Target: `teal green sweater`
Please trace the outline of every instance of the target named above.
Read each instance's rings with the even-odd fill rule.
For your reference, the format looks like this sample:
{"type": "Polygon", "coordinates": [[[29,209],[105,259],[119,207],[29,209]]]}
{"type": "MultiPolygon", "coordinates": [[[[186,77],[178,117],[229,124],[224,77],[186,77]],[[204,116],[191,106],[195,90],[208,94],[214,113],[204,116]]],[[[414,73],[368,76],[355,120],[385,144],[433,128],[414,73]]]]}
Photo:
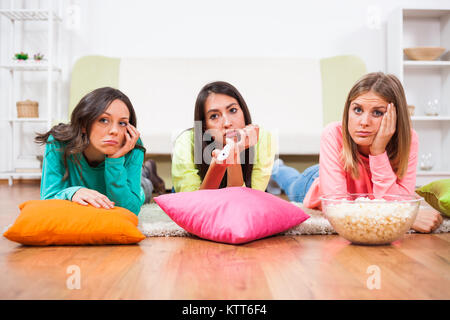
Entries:
{"type": "MultiPolygon", "coordinates": [[[[56,140],[50,135],[47,142],[43,164],[40,195],[40,199],[58,199],[71,200],[73,195],[81,188],[86,188],[95,190],[105,195],[118,206],[129,210],[138,215],[141,207],[145,200],[145,196],[140,184],[142,166],[144,158],[144,152],[136,148],[124,156],[119,158],[110,158],[106,157],[104,161],[96,167],[91,167],[86,160],[83,154],[79,154],[78,158],[81,166],[82,176],[80,174],[78,165],[70,157],[67,162],[69,175],[67,179],[63,181],[65,170],[63,156],[65,144],[56,140]]],[[[142,145],[140,138],[137,142],[142,145]]]]}

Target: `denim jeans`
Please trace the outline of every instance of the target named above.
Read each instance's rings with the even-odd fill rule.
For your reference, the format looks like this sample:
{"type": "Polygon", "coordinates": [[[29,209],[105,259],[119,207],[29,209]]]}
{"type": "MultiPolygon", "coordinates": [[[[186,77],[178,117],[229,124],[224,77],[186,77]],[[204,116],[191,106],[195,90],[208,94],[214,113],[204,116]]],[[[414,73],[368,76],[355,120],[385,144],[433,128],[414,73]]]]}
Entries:
{"type": "Polygon", "coordinates": [[[313,182],[319,175],[319,164],[314,165],[306,169],[303,173],[299,173],[296,169],[292,168],[281,163],[279,165],[273,168],[271,179],[275,181],[287,195],[290,201],[303,202],[304,199],[313,182]]]}

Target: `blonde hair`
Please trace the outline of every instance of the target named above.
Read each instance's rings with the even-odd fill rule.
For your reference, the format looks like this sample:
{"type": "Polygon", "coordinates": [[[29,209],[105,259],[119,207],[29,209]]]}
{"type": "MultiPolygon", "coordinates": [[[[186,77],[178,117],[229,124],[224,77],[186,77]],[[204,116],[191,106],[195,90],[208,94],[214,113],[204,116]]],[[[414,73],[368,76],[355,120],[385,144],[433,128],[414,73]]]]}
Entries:
{"type": "Polygon", "coordinates": [[[361,161],[359,155],[357,145],[351,137],[348,128],[349,109],[351,102],[361,95],[371,91],[381,97],[389,103],[393,103],[397,114],[396,121],[396,131],[387,145],[386,150],[392,167],[399,180],[406,174],[410,150],[411,138],[411,124],[407,106],[406,98],[402,84],[397,77],[391,74],[385,74],[381,72],[367,74],[357,81],[348,94],[344,110],[342,123],[343,137],[343,142],[342,159],[345,171],[350,172],[354,179],[359,179],[359,174],[358,165],[361,161]]]}

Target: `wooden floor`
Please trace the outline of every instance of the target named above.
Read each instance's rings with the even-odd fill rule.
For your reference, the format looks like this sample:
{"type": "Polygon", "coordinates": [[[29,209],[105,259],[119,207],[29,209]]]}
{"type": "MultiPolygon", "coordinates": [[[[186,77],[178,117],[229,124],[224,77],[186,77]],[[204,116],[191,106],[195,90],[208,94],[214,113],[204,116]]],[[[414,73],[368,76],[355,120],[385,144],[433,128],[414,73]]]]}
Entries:
{"type": "MultiPolygon", "coordinates": [[[[338,236],[277,236],[243,245],[228,245],[190,238],[147,238],[138,245],[122,246],[25,247],[0,237],[0,299],[450,299],[450,234],[412,234],[389,246],[370,247],[353,245],[338,236]],[[74,275],[71,265],[79,268],[80,289],[69,289],[74,275]],[[373,278],[378,275],[380,289],[373,288],[373,278]],[[379,274],[374,274],[370,266],[379,267],[379,274]]],[[[9,187],[3,184],[0,188],[0,232],[18,216],[17,205],[26,200],[39,198],[39,186],[19,184],[9,187]]]]}

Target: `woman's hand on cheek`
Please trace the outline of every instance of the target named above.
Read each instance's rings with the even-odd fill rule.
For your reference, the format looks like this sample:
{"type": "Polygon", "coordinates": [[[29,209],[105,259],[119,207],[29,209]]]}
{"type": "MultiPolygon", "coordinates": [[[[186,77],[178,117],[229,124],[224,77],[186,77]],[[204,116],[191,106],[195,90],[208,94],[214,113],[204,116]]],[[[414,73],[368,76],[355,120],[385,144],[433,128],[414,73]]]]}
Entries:
{"type": "Polygon", "coordinates": [[[139,138],[140,134],[134,126],[130,124],[128,124],[126,129],[127,129],[124,135],[125,136],[125,140],[123,145],[122,146],[117,152],[112,155],[107,156],[110,158],[118,158],[123,156],[133,149],[135,147],[136,143],[139,138]]]}
{"type": "Polygon", "coordinates": [[[378,131],[370,147],[370,154],[374,156],[382,154],[386,151],[386,147],[396,130],[396,113],[394,105],[391,103],[388,105],[386,113],[384,114],[378,131]]]}

